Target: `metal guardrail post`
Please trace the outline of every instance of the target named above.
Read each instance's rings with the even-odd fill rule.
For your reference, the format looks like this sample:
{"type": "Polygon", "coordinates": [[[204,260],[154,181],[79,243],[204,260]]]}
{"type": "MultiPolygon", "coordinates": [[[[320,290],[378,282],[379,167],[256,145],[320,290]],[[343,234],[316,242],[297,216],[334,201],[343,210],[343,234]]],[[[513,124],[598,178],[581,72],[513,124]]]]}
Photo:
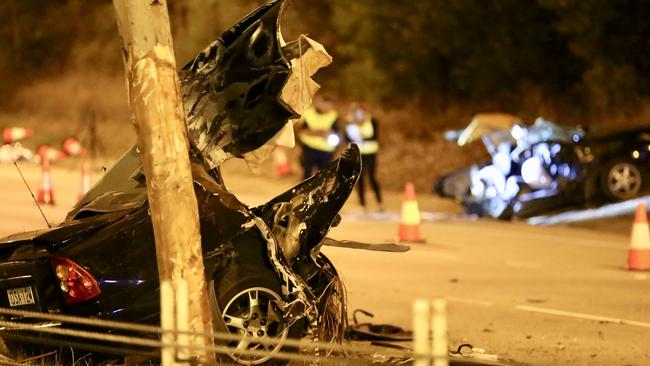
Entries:
{"type": "MultiPolygon", "coordinates": [[[[161,305],[161,327],[163,331],[161,335],[161,341],[163,345],[175,344],[175,336],[174,332],[176,327],[175,320],[175,302],[174,289],[172,284],[169,280],[161,283],[160,289],[161,305]]],[[[171,346],[163,346],[161,349],[161,366],[177,366],[175,359],[175,348],[171,346]]]]}
{"type": "Polygon", "coordinates": [[[444,299],[435,299],[432,303],[432,316],[431,320],[432,336],[432,343],[433,366],[448,366],[448,350],[447,327],[446,300],[444,299]]]}
{"type": "Polygon", "coordinates": [[[414,366],[449,366],[448,355],[447,323],[446,314],[446,300],[442,299],[436,299],[432,301],[425,299],[417,299],[413,305],[413,344],[414,366]]]}
{"type": "Polygon", "coordinates": [[[414,366],[430,366],[430,357],[427,356],[431,354],[429,338],[430,340],[430,302],[425,299],[417,299],[413,305],[413,338],[414,366]]]}
{"type": "Polygon", "coordinates": [[[175,280],[176,314],[176,329],[177,333],[176,340],[178,347],[176,350],[176,359],[183,364],[189,364],[190,352],[188,347],[190,343],[189,308],[188,286],[186,281],[182,279],[175,280]]]}

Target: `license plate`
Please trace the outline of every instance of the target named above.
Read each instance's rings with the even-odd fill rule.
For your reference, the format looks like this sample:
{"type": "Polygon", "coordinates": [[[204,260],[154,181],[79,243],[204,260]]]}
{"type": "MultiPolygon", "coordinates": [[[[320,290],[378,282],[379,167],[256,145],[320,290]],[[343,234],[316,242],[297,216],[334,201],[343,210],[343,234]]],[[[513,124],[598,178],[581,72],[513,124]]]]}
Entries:
{"type": "Polygon", "coordinates": [[[9,305],[12,307],[31,304],[35,304],[35,301],[32,289],[31,287],[21,287],[23,288],[8,289],[7,294],[9,301],[9,305]]]}

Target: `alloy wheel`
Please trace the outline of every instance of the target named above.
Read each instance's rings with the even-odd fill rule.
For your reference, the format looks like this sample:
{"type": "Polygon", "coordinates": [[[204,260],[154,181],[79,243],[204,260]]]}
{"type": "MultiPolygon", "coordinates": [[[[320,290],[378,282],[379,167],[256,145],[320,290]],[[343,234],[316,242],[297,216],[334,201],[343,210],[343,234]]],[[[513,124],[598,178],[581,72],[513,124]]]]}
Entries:
{"type": "Polygon", "coordinates": [[[640,190],[642,181],[641,174],[638,168],[630,163],[622,162],[616,164],[610,168],[607,177],[607,188],[612,195],[619,199],[628,199],[634,197],[640,190]]]}
{"type": "Polygon", "coordinates": [[[283,301],[274,290],[262,287],[252,287],[244,290],[235,295],[225,306],[222,314],[225,323],[230,333],[242,336],[241,340],[231,342],[230,346],[237,349],[229,355],[236,363],[247,365],[255,365],[263,363],[272,358],[283,346],[283,341],[287,338],[289,330],[276,303],[283,301]],[[278,343],[270,344],[260,343],[261,340],[268,340],[272,338],[279,339],[278,343]],[[253,350],[267,353],[264,355],[252,355],[246,352],[253,350]]]}

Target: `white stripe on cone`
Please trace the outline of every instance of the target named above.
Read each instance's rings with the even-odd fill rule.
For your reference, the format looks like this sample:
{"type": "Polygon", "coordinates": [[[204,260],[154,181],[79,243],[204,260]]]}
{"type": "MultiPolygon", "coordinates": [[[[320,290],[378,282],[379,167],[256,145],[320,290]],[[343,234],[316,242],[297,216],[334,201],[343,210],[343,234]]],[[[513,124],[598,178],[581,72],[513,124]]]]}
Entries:
{"type": "Polygon", "coordinates": [[[649,226],[647,222],[643,222],[639,223],[634,223],[633,225],[630,245],[630,249],[646,249],[650,250],[650,230],[649,226]]]}
{"type": "Polygon", "coordinates": [[[401,223],[405,225],[420,225],[420,220],[419,209],[417,201],[404,201],[402,204],[402,218],[401,223]]]}

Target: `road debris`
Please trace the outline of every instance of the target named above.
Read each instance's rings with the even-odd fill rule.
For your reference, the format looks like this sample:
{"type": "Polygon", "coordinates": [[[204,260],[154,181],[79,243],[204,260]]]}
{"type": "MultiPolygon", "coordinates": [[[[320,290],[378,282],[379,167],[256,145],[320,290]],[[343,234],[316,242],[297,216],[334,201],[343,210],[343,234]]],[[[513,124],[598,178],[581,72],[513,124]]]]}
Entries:
{"type": "Polygon", "coordinates": [[[361,309],[356,309],[353,313],[353,325],[348,328],[348,337],[350,340],[369,341],[409,342],[413,340],[413,334],[412,332],[396,326],[388,324],[373,324],[369,322],[359,323],[357,317],[359,313],[374,319],[374,314],[361,309]]]}

